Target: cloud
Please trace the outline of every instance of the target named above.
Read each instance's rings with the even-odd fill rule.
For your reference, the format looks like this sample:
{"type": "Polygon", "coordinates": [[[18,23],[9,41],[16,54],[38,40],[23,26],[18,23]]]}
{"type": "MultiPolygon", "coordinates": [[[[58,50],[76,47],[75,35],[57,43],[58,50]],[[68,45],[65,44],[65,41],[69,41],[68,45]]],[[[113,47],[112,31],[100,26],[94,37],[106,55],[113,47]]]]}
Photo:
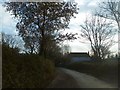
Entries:
{"type": "Polygon", "coordinates": [[[0,3],[0,21],[1,19],[0,25],[1,27],[0,32],[4,32],[8,34],[17,34],[16,29],[16,20],[12,18],[14,17],[11,15],[10,14],[8,11],[7,13],[5,9],[2,5],[2,3],[0,3]]]}
{"type": "Polygon", "coordinates": [[[81,43],[79,40],[75,40],[71,42],[67,41],[63,43],[65,44],[69,44],[70,48],[71,46],[71,51],[74,52],[86,52],[90,51],[90,47],[89,44],[81,43]]]}
{"type": "Polygon", "coordinates": [[[97,2],[95,0],[94,2],[90,2],[88,5],[88,6],[97,7],[97,2]]]}
{"type": "Polygon", "coordinates": [[[82,5],[84,5],[84,0],[75,0],[75,2],[77,2],[79,6],[82,5]]]}

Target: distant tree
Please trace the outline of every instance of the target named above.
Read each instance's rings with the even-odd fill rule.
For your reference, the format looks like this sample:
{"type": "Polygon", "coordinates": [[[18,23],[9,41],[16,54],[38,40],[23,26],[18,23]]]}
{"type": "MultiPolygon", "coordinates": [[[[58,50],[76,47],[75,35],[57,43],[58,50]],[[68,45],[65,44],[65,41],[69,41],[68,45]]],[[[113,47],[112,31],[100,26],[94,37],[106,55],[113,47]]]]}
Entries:
{"type": "Polygon", "coordinates": [[[118,56],[120,59],[120,52],[118,52],[118,56]]]}
{"type": "Polygon", "coordinates": [[[113,53],[112,55],[111,53],[110,58],[114,58],[115,57],[113,53]]]}
{"type": "Polygon", "coordinates": [[[109,50],[112,45],[113,44],[109,45],[101,46],[101,51],[100,49],[101,53],[100,52],[101,56],[100,55],[101,59],[105,59],[107,56],[108,55],[109,57],[110,52],[111,54],[110,50],[109,50]]]}
{"type": "Polygon", "coordinates": [[[96,16],[92,16],[88,18],[87,18],[83,25],[81,25],[81,36],[90,42],[91,48],[94,54],[94,57],[98,59],[103,59],[107,56],[106,55],[110,53],[109,48],[110,50],[110,48],[114,43],[113,36],[115,35],[115,31],[112,27],[112,23],[109,21],[108,23],[107,20],[104,18],[103,18],[96,16]]]}
{"type": "Polygon", "coordinates": [[[118,58],[118,54],[115,54],[115,58],[118,58]]]}
{"type": "Polygon", "coordinates": [[[71,47],[70,46],[66,44],[66,46],[65,44],[62,48],[63,52],[63,54],[67,54],[71,52],[71,47]]]}
{"type": "MultiPolygon", "coordinates": [[[[61,30],[63,30],[66,28],[68,28],[69,22],[72,16],[73,18],[75,13],[76,15],[77,13],[77,4],[74,2],[8,2],[3,6],[5,6],[7,11],[11,11],[13,15],[17,18],[18,18],[19,21],[16,26],[19,32],[19,35],[22,37],[26,44],[26,47],[30,48],[31,52],[33,52],[33,49],[37,49],[35,48],[33,48],[35,43],[37,43],[40,45],[37,45],[38,53],[41,55],[45,55],[46,53],[46,45],[47,45],[49,41],[48,42],[47,36],[53,37],[55,38],[48,38],[53,40],[59,42],[68,39],[75,39],[75,35],[73,34],[65,34],[65,35],[61,33],[61,30]]],[[[51,42],[52,40],[50,40],[51,42]]]]}
{"type": "Polygon", "coordinates": [[[109,55],[108,53],[107,58],[110,59],[110,54],[109,55]]]}
{"type": "Polygon", "coordinates": [[[18,41],[15,35],[13,35],[2,33],[2,45],[4,45],[8,46],[12,48],[19,48],[20,46],[20,41],[18,41]]]}
{"type": "Polygon", "coordinates": [[[20,45],[16,39],[15,37],[14,39],[14,35],[10,35],[3,33],[2,34],[2,55],[3,63],[7,61],[5,60],[11,60],[19,55],[20,49],[19,45],[20,45]]]}

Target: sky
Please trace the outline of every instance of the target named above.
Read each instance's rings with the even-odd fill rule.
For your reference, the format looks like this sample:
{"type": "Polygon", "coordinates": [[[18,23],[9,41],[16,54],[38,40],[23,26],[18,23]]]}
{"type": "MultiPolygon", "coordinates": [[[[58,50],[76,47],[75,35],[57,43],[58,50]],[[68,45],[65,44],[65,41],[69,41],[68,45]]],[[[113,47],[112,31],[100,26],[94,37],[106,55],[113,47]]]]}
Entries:
{"type": "MultiPolygon", "coordinates": [[[[70,24],[69,25],[70,29],[66,29],[65,33],[66,32],[69,32],[76,33],[80,34],[80,25],[83,24],[85,19],[86,19],[87,15],[91,15],[98,7],[97,3],[102,1],[106,1],[104,0],[76,0],[74,1],[78,3],[79,11],[77,12],[79,12],[76,16],[75,14],[76,18],[71,18],[70,24]]],[[[9,12],[6,12],[4,7],[2,6],[3,2],[3,1],[7,1],[5,0],[0,0],[1,1],[0,4],[0,32],[2,31],[8,34],[17,34],[17,32],[15,26],[17,22],[9,12]]],[[[71,42],[69,41],[65,41],[64,44],[68,44],[71,48],[71,51],[74,52],[88,52],[88,51],[90,52],[91,51],[90,46],[90,44],[83,43],[84,39],[78,39],[71,42]]],[[[118,44],[115,44],[111,49],[113,53],[118,52],[118,44]]],[[[118,40],[118,36],[116,35],[114,39],[117,41],[118,40]]]]}

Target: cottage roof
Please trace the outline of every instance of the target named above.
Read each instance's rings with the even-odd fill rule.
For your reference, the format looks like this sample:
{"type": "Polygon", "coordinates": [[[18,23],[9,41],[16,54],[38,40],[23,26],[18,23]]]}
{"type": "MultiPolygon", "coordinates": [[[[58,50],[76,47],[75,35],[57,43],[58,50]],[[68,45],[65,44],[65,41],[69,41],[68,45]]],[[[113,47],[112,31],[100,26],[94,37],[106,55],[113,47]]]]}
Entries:
{"type": "Polygon", "coordinates": [[[90,57],[88,53],[84,52],[73,52],[69,54],[70,56],[75,57],[90,57]]]}

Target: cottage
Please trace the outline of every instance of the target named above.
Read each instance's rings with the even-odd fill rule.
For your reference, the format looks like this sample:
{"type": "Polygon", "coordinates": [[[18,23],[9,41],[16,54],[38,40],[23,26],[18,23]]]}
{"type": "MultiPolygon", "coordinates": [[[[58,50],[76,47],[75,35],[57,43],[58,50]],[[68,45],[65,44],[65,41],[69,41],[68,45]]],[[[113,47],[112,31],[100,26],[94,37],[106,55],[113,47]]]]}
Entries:
{"type": "Polygon", "coordinates": [[[91,56],[90,58],[89,53],[83,52],[77,52],[73,53],[73,52],[71,53],[68,55],[70,59],[71,57],[71,62],[76,62],[87,61],[91,61],[91,56]]]}

